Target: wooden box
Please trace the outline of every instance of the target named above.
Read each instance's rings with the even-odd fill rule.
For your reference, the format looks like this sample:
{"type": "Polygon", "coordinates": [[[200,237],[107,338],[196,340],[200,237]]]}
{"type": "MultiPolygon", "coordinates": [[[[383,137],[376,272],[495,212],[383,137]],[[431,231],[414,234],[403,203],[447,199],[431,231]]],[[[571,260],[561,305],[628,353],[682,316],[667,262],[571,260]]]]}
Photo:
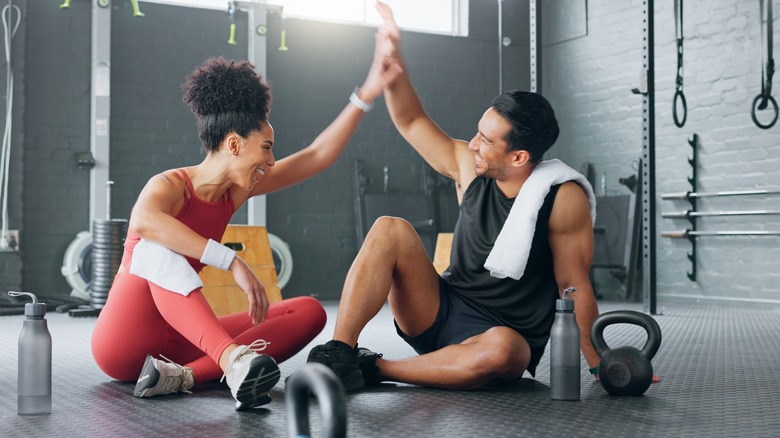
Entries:
{"type": "Polygon", "coordinates": [[[433,261],[434,268],[440,274],[450,266],[450,257],[453,238],[453,233],[438,233],[433,261]]]}

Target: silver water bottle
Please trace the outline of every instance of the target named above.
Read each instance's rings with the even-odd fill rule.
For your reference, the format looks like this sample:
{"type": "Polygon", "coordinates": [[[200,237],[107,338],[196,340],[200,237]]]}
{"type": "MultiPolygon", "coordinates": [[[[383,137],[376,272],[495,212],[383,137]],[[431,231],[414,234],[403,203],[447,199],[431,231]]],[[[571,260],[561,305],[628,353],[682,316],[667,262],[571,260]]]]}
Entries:
{"type": "Polygon", "coordinates": [[[45,317],[46,309],[45,303],[39,303],[35,295],[27,292],[15,292],[9,291],[8,294],[12,296],[22,296],[26,295],[32,297],[32,303],[25,304],[25,319],[19,339],[18,360],[18,415],[26,415],[47,414],[52,412],[52,340],[45,317]]]}
{"type": "Polygon", "coordinates": [[[577,289],[570,287],[563,292],[563,299],[556,300],[556,312],[550,335],[550,379],[551,395],[553,400],[580,400],[580,333],[574,313],[574,300],[568,299],[568,295],[577,289]]]}

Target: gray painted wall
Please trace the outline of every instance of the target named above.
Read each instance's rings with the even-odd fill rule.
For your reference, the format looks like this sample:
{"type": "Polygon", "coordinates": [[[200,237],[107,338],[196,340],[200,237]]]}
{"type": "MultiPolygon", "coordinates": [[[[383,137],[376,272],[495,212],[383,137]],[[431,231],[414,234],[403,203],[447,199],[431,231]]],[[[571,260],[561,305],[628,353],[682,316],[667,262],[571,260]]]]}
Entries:
{"type": "MultiPolygon", "coordinates": [[[[75,153],[89,150],[89,101],[91,1],[74,0],[68,11],[51,2],[19,1],[29,9],[22,29],[26,39],[23,62],[25,87],[24,148],[16,146],[14,152],[20,161],[24,150],[24,173],[18,173],[11,192],[22,201],[13,210],[23,238],[21,261],[8,264],[9,256],[0,255],[0,264],[22,274],[3,273],[2,282],[9,278],[26,289],[54,299],[66,299],[71,290],[59,271],[65,250],[78,232],[89,228],[88,195],[89,172],[76,166],[75,153]]],[[[113,218],[127,218],[136,196],[149,177],[165,169],[199,162],[202,158],[192,116],[181,100],[180,86],[186,75],[207,56],[246,57],[246,15],[238,15],[238,46],[228,46],[226,13],[143,3],[144,18],[131,18],[130,2],[113,2],[112,31],[111,169],[113,218]]],[[[305,183],[268,197],[268,230],[290,243],[295,265],[293,278],[284,291],[285,296],[316,294],[325,300],[338,298],[345,273],[357,251],[353,202],[353,161],[363,159],[374,185],[381,180],[381,167],[387,166],[399,188],[416,186],[423,168],[422,162],[396,133],[381,102],[363,123],[343,157],[331,169],[305,183]]],[[[374,28],[287,19],[287,52],[269,51],[267,68],[275,99],[270,117],[277,134],[277,157],[283,157],[306,146],[343,108],[353,87],[362,83],[372,57],[374,28]]],[[[469,38],[405,32],[403,44],[411,74],[429,113],[451,136],[469,138],[476,129],[476,122],[498,89],[496,19],[496,1],[472,0],[469,38]]],[[[504,88],[527,88],[527,2],[505,3],[505,31],[516,43],[504,49],[504,88]]],[[[279,17],[269,18],[268,44],[271,49],[279,46],[279,17]]],[[[245,222],[245,212],[240,211],[233,222],[245,222]]]]}
{"type": "MultiPolygon", "coordinates": [[[[13,82],[13,92],[14,96],[12,114],[11,148],[8,177],[9,183],[7,204],[8,210],[8,230],[18,230],[22,228],[23,213],[22,208],[22,189],[26,174],[23,170],[25,135],[25,122],[24,118],[26,103],[24,98],[26,85],[25,68],[26,23],[24,18],[26,14],[26,4],[20,3],[18,13],[15,8],[12,13],[6,15],[6,19],[12,27],[16,22],[17,18],[22,17],[18,27],[11,40],[11,59],[13,82]]],[[[0,302],[9,301],[9,297],[5,295],[7,290],[20,290],[22,283],[22,258],[20,252],[9,251],[0,253],[0,302]]],[[[6,99],[9,94],[7,87],[7,64],[4,44],[0,61],[0,95],[3,103],[0,107],[0,133],[6,129],[6,99]]],[[[6,31],[0,25],[0,38],[4,38],[6,31]]]]}
{"type": "Polygon", "coordinates": [[[24,96],[26,104],[26,134],[24,170],[22,242],[23,288],[45,297],[66,297],[71,291],[59,271],[66,248],[79,231],[88,229],[88,194],[89,172],[76,166],[75,153],[89,151],[90,78],[90,39],[91,7],[89,2],[73,2],[69,11],[54,9],[50,2],[27,2],[28,13],[25,19],[27,44],[25,53],[26,67],[24,75],[29,85],[24,96]]]}
{"type": "MultiPolygon", "coordinates": [[[[688,221],[661,218],[660,212],[688,209],[688,202],[661,200],[660,193],[690,190],[686,178],[692,174],[686,159],[692,155],[687,140],[696,132],[700,137],[698,188],[701,192],[761,188],[780,189],[780,137],[777,126],[767,131],[757,128],[750,119],[750,104],[761,89],[761,43],[759,21],[759,3],[751,0],[719,0],[684,3],[684,89],[688,104],[688,121],[681,130],[672,122],[672,100],[675,85],[676,59],[673,2],[655,2],[656,98],[657,231],[685,229],[688,221]]],[[[641,98],[628,90],[638,86],[642,64],[642,1],[592,0],[587,2],[587,35],[548,46],[544,49],[545,94],[550,98],[562,124],[562,135],[552,152],[579,170],[588,162],[594,163],[598,176],[605,172],[608,193],[629,193],[617,180],[633,173],[632,164],[641,154],[641,98]]],[[[685,275],[692,268],[686,257],[691,245],[685,239],[657,238],[657,288],[661,305],[665,301],[694,301],[740,303],[780,303],[780,245],[777,237],[717,237],[697,239],[698,282],[690,282],[685,275]]],[[[715,231],[732,230],[780,230],[780,222],[775,215],[734,218],[699,218],[699,229],[715,231]]],[[[780,197],[757,196],[736,198],[715,198],[699,201],[698,210],[779,209],[780,197]]],[[[618,285],[605,280],[603,292],[615,294],[618,285]]],[[[558,16],[577,15],[571,10],[558,16]]],[[[575,3],[556,1],[557,6],[575,3]]]]}

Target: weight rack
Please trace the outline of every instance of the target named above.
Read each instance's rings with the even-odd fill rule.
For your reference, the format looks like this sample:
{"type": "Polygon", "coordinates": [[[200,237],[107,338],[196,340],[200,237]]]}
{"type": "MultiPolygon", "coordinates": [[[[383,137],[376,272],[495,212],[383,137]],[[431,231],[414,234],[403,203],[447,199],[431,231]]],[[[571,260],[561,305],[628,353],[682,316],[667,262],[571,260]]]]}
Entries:
{"type": "Polygon", "coordinates": [[[709,211],[701,212],[697,211],[697,198],[761,195],[775,195],[780,194],[780,190],[766,189],[740,190],[713,192],[697,192],[697,154],[699,147],[699,138],[698,134],[693,134],[692,138],[687,141],[692,148],[692,157],[687,160],[692,168],[691,177],[686,179],[691,187],[690,191],[679,193],[668,193],[662,194],[661,198],[665,200],[687,200],[691,205],[690,209],[678,212],[668,212],[662,213],[662,218],[675,219],[687,219],[690,223],[690,228],[678,231],[666,231],[661,233],[661,237],[674,238],[687,238],[691,244],[691,251],[686,255],[692,265],[691,271],[686,274],[689,279],[695,283],[697,276],[696,249],[696,238],[704,236],[780,236],[780,231],[764,231],[760,230],[746,231],[697,231],[697,218],[702,217],[725,216],[768,215],[780,215],[780,210],[759,210],[709,211]]]}

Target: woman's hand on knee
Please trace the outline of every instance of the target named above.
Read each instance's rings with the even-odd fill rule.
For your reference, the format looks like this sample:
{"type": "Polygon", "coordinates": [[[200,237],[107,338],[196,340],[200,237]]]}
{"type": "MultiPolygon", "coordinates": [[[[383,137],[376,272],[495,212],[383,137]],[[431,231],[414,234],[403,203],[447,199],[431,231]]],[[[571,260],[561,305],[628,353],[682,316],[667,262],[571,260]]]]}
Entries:
{"type": "Polygon", "coordinates": [[[266,318],[270,304],[263,285],[254,273],[244,261],[237,255],[231,264],[230,269],[237,284],[247,295],[249,306],[248,313],[254,324],[262,323],[266,318]]]}

